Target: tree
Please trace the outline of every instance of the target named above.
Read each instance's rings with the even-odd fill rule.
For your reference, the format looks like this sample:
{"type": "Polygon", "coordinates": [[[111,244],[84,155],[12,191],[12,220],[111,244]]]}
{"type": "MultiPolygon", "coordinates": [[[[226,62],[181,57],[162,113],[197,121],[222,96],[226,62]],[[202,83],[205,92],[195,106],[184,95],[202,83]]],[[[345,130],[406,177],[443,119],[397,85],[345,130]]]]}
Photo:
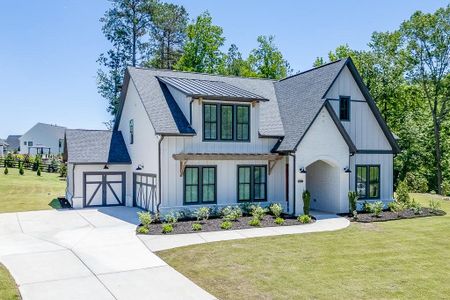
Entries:
{"type": "Polygon", "coordinates": [[[155,2],[148,0],[110,0],[112,7],[106,11],[104,15],[100,20],[103,24],[102,31],[106,38],[112,44],[112,48],[105,53],[102,53],[97,61],[101,66],[97,73],[97,82],[99,94],[109,102],[108,110],[112,115],[116,115],[121,84],[125,70],[128,65],[137,66],[147,54],[148,43],[143,39],[150,21],[150,18],[147,12],[149,6],[155,2]]]}
{"type": "Polygon", "coordinates": [[[152,59],[145,64],[149,66],[160,68],[172,69],[182,54],[182,51],[186,36],[186,31],[188,20],[188,14],[183,6],[167,3],[156,3],[150,7],[149,11],[152,21],[149,32],[150,36],[150,52],[152,55],[152,59]]]}
{"type": "Polygon", "coordinates": [[[213,25],[212,18],[208,12],[204,12],[196,18],[195,22],[187,26],[187,39],[183,48],[183,54],[174,67],[174,68],[178,70],[199,72],[212,73],[222,73],[224,66],[224,54],[220,51],[220,47],[224,44],[223,29],[219,26],[213,25]]]}
{"type": "Polygon", "coordinates": [[[282,54],[279,50],[274,43],[274,36],[260,36],[257,38],[258,44],[259,42],[258,48],[252,50],[248,59],[248,61],[253,71],[258,74],[259,77],[265,78],[280,79],[285,77],[292,72],[289,63],[284,59],[282,54]]]}
{"type": "Polygon", "coordinates": [[[325,64],[325,61],[323,57],[316,57],[316,59],[313,64],[313,67],[317,67],[321,66],[325,64]]]}
{"type": "Polygon", "coordinates": [[[447,83],[450,79],[450,4],[447,7],[438,9],[435,13],[426,14],[418,11],[413,14],[410,19],[402,23],[401,28],[406,44],[406,48],[410,54],[409,61],[411,67],[408,76],[412,84],[416,84],[420,88],[423,99],[427,104],[433,125],[434,148],[436,171],[436,186],[438,193],[442,193],[442,126],[448,119],[450,115],[450,95],[447,83]]]}
{"type": "Polygon", "coordinates": [[[244,77],[257,77],[257,74],[251,70],[250,66],[247,60],[243,59],[241,54],[238,48],[235,44],[232,44],[229,49],[225,57],[225,70],[224,75],[228,75],[244,77]]]}

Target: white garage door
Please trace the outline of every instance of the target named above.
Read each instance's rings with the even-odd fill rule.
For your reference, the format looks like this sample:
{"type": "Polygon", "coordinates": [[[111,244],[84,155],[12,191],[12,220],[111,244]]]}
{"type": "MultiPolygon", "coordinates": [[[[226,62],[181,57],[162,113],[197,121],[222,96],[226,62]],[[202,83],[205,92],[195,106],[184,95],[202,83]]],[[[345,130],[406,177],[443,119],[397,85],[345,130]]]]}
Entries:
{"type": "Polygon", "coordinates": [[[133,205],[148,211],[155,211],[156,205],[157,178],[156,174],[144,173],[134,173],[133,180],[134,181],[133,188],[133,205]]]}
{"type": "Polygon", "coordinates": [[[125,172],[84,172],[84,192],[83,203],[85,207],[100,206],[116,206],[125,204],[125,172]]]}

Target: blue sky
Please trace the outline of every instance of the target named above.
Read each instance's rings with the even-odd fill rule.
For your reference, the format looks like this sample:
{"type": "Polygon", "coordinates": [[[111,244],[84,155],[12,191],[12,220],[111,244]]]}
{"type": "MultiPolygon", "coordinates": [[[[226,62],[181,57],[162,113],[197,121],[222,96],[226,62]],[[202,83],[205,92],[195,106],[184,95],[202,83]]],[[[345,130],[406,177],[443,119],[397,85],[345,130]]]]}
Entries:
{"type": "MultiPolygon", "coordinates": [[[[0,10],[0,137],[5,139],[8,134],[23,134],[37,122],[56,124],[74,128],[104,129],[102,122],[111,118],[106,111],[107,102],[97,94],[96,85],[97,56],[109,47],[101,33],[99,19],[110,4],[105,0],[29,0],[25,1],[4,1],[0,10]]],[[[324,56],[338,45],[348,43],[353,49],[365,49],[373,31],[394,30],[416,10],[431,12],[447,4],[447,1],[429,0],[425,1],[413,0],[395,1],[389,0],[367,1],[346,0],[338,1],[306,1],[284,0],[272,1],[250,0],[176,0],[172,2],[184,5],[192,18],[205,10],[209,10],[215,23],[223,27],[226,40],[225,50],[231,43],[236,43],[245,56],[256,44],[256,36],[274,34],[277,44],[295,71],[308,69],[317,56],[324,56]]]]}

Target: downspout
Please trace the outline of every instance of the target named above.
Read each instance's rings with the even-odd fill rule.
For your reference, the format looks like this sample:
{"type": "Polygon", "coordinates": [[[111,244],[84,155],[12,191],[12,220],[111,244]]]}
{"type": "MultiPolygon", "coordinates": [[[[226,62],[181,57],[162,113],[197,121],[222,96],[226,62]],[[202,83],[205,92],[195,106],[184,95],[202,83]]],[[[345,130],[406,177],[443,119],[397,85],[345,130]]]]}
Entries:
{"type": "MultiPolygon", "coordinates": [[[[292,214],[295,215],[296,207],[296,170],[296,155],[291,153],[289,153],[289,156],[293,157],[293,173],[292,177],[293,183],[293,189],[292,187],[293,193],[293,210],[292,214]]],[[[289,208],[289,202],[288,204],[288,210],[289,208]]]]}
{"type": "Polygon", "coordinates": [[[160,213],[159,206],[160,208],[161,202],[161,194],[162,196],[161,187],[161,148],[161,144],[165,136],[161,135],[159,140],[158,143],[158,177],[159,175],[158,182],[158,201],[156,209],[158,214],[160,213]]]}
{"type": "Polygon", "coordinates": [[[189,106],[190,104],[190,118],[189,123],[192,127],[192,103],[196,100],[193,98],[192,97],[189,106]]]}
{"type": "MultiPolygon", "coordinates": [[[[72,200],[74,198],[75,194],[75,168],[76,164],[74,162],[72,169],[72,200]]],[[[73,200],[72,201],[72,205],[73,204],[73,200]]]]}

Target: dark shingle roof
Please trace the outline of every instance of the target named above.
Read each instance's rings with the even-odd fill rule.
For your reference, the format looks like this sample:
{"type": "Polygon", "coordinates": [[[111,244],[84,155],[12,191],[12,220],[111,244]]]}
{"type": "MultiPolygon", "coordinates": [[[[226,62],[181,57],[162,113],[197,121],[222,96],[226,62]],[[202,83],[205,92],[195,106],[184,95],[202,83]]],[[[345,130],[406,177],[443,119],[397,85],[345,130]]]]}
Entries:
{"type": "Polygon", "coordinates": [[[158,76],[158,79],[182,92],[188,96],[198,98],[204,98],[214,100],[230,100],[253,101],[255,100],[260,101],[268,101],[268,99],[243,89],[221,81],[214,80],[193,79],[173,77],[168,77],[158,76]]]}
{"type": "Polygon", "coordinates": [[[283,141],[277,147],[276,151],[290,151],[295,149],[298,143],[303,136],[318,113],[323,106],[326,99],[324,97],[326,92],[333,82],[345,64],[347,60],[340,60],[335,62],[292,76],[275,83],[275,88],[280,110],[281,118],[283,123],[285,134],[283,141]]]}
{"type": "Polygon", "coordinates": [[[10,151],[16,151],[18,150],[20,146],[20,142],[19,137],[20,139],[21,135],[9,135],[6,140],[7,144],[8,142],[8,148],[6,148],[10,151]]]}
{"type": "Polygon", "coordinates": [[[126,147],[122,134],[118,131],[96,130],[82,130],[78,129],[72,130],[68,129],[66,132],[66,158],[69,163],[108,163],[115,164],[120,163],[127,164],[132,163],[126,147]]]}
{"type": "MultiPolygon", "coordinates": [[[[195,134],[194,130],[190,128],[189,123],[168,90],[163,88],[166,84],[157,78],[165,78],[196,79],[194,80],[221,82],[265,99],[270,101],[261,102],[259,133],[264,136],[283,136],[284,134],[275,93],[274,84],[274,80],[234,77],[186,72],[129,67],[126,73],[122,93],[121,106],[123,105],[124,97],[129,83],[134,84],[151,122],[157,134],[175,135],[184,134],[195,134]]],[[[118,130],[119,122],[116,122],[114,128],[118,130]]],[[[121,108],[116,119],[120,120],[121,108]]]]}

